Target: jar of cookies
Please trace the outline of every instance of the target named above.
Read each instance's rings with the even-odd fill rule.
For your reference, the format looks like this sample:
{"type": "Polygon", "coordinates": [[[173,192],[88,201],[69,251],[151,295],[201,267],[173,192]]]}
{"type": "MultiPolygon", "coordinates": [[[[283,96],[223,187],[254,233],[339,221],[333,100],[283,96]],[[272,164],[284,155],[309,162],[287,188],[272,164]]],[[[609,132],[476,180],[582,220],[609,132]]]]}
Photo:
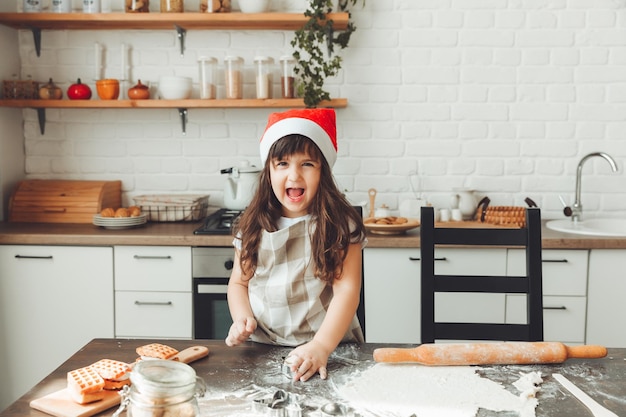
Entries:
{"type": "Polygon", "coordinates": [[[160,5],[160,11],[163,13],[180,13],[184,11],[184,0],[161,0],[160,5]]]}
{"type": "Polygon", "coordinates": [[[129,13],[149,13],[149,0],[125,0],[125,11],[129,13]]]}
{"type": "Polygon", "coordinates": [[[154,417],[166,415],[174,415],[180,417],[195,417],[199,415],[197,397],[203,396],[206,390],[206,386],[203,380],[196,376],[195,370],[188,365],[177,361],[157,360],[142,360],[137,363],[130,375],[131,385],[122,395],[123,399],[122,406],[126,406],[128,417],[154,417]]]}
{"type": "Polygon", "coordinates": [[[213,13],[218,13],[231,12],[232,8],[231,4],[231,0],[200,0],[200,12],[213,13]]]}

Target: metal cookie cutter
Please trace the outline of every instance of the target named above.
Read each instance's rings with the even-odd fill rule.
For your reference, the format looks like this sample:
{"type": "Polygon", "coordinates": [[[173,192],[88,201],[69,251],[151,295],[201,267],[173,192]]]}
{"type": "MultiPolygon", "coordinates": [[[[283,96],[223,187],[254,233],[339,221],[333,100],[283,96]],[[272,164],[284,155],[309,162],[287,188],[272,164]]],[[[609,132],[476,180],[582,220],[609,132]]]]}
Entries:
{"type": "Polygon", "coordinates": [[[303,413],[303,409],[298,400],[298,396],[290,394],[282,390],[277,390],[271,398],[255,399],[253,403],[253,410],[269,417],[302,417],[303,413]]]}
{"type": "Polygon", "coordinates": [[[292,362],[291,362],[293,358],[289,357],[283,357],[283,361],[281,364],[281,373],[290,379],[293,379],[294,375],[294,371],[293,373],[291,369],[292,362]]]}

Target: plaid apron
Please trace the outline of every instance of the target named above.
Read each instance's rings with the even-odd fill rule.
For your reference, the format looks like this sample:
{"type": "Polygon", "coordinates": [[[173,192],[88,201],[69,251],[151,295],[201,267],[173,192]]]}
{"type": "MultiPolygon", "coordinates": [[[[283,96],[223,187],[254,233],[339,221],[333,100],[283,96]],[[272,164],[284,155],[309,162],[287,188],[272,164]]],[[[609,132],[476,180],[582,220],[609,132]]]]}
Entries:
{"type": "MultiPolygon", "coordinates": [[[[321,326],[333,294],[332,287],[314,276],[311,260],[311,245],[308,230],[308,221],[304,219],[288,227],[274,232],[264,231],[260,248],[255,276],[250,280],[248,288],[251,307],[258,324],[257,330],[251,337],[252,341],[288,346],[296,346],[310,341],[321,326]]],[[[363,337],[356,314],[342,342],[356,341],[363,342],[363,337]]]]}

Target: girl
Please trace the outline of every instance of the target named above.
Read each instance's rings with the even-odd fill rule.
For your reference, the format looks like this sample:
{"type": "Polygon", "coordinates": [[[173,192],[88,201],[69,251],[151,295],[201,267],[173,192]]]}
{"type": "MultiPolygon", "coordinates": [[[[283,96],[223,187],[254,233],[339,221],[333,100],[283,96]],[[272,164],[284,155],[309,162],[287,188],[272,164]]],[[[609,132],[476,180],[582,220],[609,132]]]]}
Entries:
{"type": "Polygon", "coordinates": [[[235,346],[247,340],[296,347],[288,356],[295,380],[306,381],[318,371],[322,380],[326,378],[328,357],[340,342],[363,342],[363,336],[355,313],[358,306],[361,284],[362,252],[366,240],[362,219],[338,189],[331,171],[337,156],[335,114],[333,109],[304,109],[271,114],[260,144],[261,159],[264,165],[255,195],[235,226],[235,260],[228,287],[228,303],[233,322],[226,340],[226,345],[235,346]]]}

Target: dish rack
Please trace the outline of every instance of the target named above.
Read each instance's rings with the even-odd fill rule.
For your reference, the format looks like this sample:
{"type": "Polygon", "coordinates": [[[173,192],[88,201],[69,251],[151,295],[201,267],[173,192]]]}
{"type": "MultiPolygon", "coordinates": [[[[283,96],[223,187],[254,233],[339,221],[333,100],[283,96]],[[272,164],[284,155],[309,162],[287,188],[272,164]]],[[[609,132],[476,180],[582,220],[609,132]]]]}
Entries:
{"type": "Polygon", "coordinates": [[[197,221],[206,217],[209,203],[209,195],[188,194],[178,195],[164,194],[166,195],[143,195],[132,197],[136,205],[140,207],[141,211],[148,216],[148,221],[157,222],[197,221]]]}

